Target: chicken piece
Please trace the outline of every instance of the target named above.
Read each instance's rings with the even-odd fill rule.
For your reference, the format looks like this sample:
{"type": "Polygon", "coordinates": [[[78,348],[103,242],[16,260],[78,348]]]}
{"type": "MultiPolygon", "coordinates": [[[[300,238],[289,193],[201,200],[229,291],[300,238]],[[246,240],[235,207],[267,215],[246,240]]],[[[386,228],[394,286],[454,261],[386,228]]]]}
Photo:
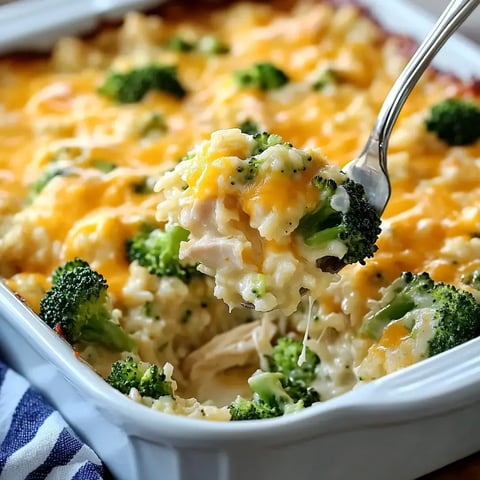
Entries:
{"type": "Polygon", "coordinates": [[[233,265],[240,268],[242,264],[242,253],[244,247],[241,241],[235,238],[227,238],[208,236],[201,239],[195,242],[182,242],[180,249],[180,258],[187,264],[194,264],[199,261],[199,271],[211,276],[215,276],[215,271],[220,269],[226,265],[233,265]],[[206,265],[210,266],[207,269],[206,265]]]}
{"type": "Polygon", "coordinates": [[[255,321],[250,323],[244,324],[224,333],[217,335],[208,342],[198,349],[192,352],[183,362],[182,369],[189,378],[192,383],[196,384],[206,381],[207,377],[212,377],[217,373],[235,367],[250,365],[257,363],[259,354],[257,347],[259,343],[258,335],[268,338],[268,344],[276,333],[277,327],[271,322],[262,325],[261,321],[255,321]]]}

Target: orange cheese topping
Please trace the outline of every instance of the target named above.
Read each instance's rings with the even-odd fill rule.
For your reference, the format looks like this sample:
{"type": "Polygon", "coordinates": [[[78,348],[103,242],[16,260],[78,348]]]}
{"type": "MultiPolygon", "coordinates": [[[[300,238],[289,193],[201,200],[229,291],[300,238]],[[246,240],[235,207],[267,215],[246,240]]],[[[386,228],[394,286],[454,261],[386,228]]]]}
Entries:
{"type": "MultiPolygon", "coordinates": [[[[185,153],[215,130],[234,127],[250,118],[264,130],[278,134],[298,148],[321,146],[329,162],[342,166],[357,154],[368,135],[383,98],[406,61],[396,53],[397,40],[386,38],[381,30],[352,7],[333,8],[320,2],[311,3],[300,0],[294,9],[285,11],[285,2],[255,5],[237,4],[219,12],[189,16],[189,11],[162,20],[131,14],[122,28],[106,30],[88,40],[61,40],[52,58],[0,59],[0,230],[4,239],[16,221],[23,236],[0,242],[1,276],[8,277],[25,272],[47,276],[57,264],[78,253],[97,263],[118,297],[128,269],[121,246],[124,239],[144,217],[154,218],[158,197],[133,193],[132,185],[143,176],[161,172],[175,164],[185,153]],[[109,68],[127,69],[146,61],[177,65],[179,78],[189,94],[182,101],[154,91],[137,104],[119,105],[96,93],[109,68]],[[27,193],[48,163],[48,153],[55,155],[61,146],[80,145],[86,162],[95,159],[107,160],[127,169],[119,174],[67,176],[55,178],[30,207],[24,203],[27,193]],[[231,73],[259,61],[271,61],[293,80],[282,91],[270,92],[236,88],[231,73]],[[230,54],[208,56],[198,53],[173,53],[163,47],[171,36],[186,30],[197,37],[211,31],[230,47],[230,54]],[[152,140],[142,138],[138,132],[140,120],[151,111],[160,111],[165,117],[168,131],[152,140]],[[310,86],[326,67],[338,71],[339,82],[315,92],[310,86]],[[34,225],[27,239],[22,218],[11,217],[26,214],[34,225]],[[32,257],[48,241],[50,255],[32,257]],[[82,247],[79,239],[89,239],[97,253],[82,247]],[[107,252],[102,260],[97,252],[107,252]]],[[[480,158],[480,144],[452,150],[424,131],[421,118],[432,104],[450,95],[475,96],[474,92],[456,80],[427,73],[409,98],[394,131],[389,153],[406,155],[404,164],[391,161],[393,196],[384,214],[385,224],[377,255],[363,268],[355,268],[353,284],[361,296],[375,296],[378,288],[405,270],[429,270],[436,280],[456,282],[478,262],[477,256],[465,254],[460,259],[445,251],[445,241],[456,236],[467,239],[480,231],[478,167],[469,177],[465,177],[465,159],[480,158]],[[372,272],[378,272],[384,280],[371,282],[372,272]]],[[[309,180],[301,176],[294,189],[282,175],[244,191],[243,200],[248,211],[259,201],[270,208],[285,209],[295,202],[297,188],[310,195],[309,180]]],[[[214,196],[220,172],[213,161],[208,169],[199,168],[188,178],[188,184],[197,186],[199,196],[214,196]]]]}
{"type": "Polygon", "coordinates": [[[397,347],[400,345],[401,341],[408,337],[410,333],[405,326],[398,322],[393,322],[386,327],[380,340],[379,343],[381,346],[392,349],[397,347]]]}
{"type": "Polygon", "coordinates": [[[266,211],[275,210],[279,212],[286,212],[288,208],[297,205],[301,202],[306,207],[310,207],[318,201],[318,190],[312,183],[312,179],[309,170],[293,176],[283,174],[279,172],[273,172],[259,182],[255,182],[247,185],[245,190],[242,195],[242,202],[243,208],[246,213],[251,214],[257,203],[261,203],[266,211]]]}

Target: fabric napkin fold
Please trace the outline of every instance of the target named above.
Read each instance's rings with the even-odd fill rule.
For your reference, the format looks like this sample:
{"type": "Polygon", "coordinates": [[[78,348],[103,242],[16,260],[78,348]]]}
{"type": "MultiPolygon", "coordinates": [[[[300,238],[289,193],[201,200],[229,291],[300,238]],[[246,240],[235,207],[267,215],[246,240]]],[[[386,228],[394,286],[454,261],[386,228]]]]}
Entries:
{"type": "Polygon", "coordinates": [[[104,469],[98,456],[76,436],[59,413],[50,406],[40,393],[34,390],[24,378],[0,362],[0,480],[104,480],[104,469]]]}

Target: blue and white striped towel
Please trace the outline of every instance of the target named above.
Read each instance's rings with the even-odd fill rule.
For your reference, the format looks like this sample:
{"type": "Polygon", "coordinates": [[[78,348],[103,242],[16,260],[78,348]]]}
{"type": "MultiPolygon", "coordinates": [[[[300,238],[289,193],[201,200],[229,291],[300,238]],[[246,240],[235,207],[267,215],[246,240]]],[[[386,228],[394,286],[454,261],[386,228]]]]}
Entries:
{"type": "Polygon", "coordinates": [[[76,437],[59,413],[52,408],[39,393],[32,389],[26,380],[0,362],[0,480],[100,480],[104,478],[102,464],[96,454],[76,437]]]}

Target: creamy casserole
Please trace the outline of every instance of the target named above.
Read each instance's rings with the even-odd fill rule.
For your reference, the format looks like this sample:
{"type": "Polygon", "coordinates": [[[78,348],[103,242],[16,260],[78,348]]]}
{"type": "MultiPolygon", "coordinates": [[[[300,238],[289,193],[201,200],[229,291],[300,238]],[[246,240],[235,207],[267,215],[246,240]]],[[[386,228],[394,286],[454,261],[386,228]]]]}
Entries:
{"type": "MultiPolygon", "coordinates": [[[[450,283],[476,293],[467,280],[480,265],[480,142],[465,146],[448,146],[424,127],[432,105],[448,97],[480,99],[477,82],[465,83],[432,70],[426,73],[404,107],[390,141],[389,163],[393,192],[383,218],[377,253],[364,264],[350,265],[314,296],[312,304],[304,297],[297,310],[259,312],[229,307],[214,295],[214,279],[204,275],[194,276],[187,282],[174,276],[159,277],[125,255],[125,244],[145,222],[162,225],[169,211],[159,218],[158,205],[166,205],[163,193],[154,189],[190,150],[217,130],[237,128],[253,122],[260,130],[276,134],[302,150],[320,147],[327,161],[341,168],[357,154],[366,139],[384,97],[407,60],[411,47],[409,40],[386,34],[368,15],[353,6],[301,0],[297,2],[241,3],[209,10],[169,7],[159,15],[129,14],[121,27],[106,28],[88,39],[64,38],[58,42],[49,58],[3,58],[0,65],[0,275],[38,313],[41,299],[50,287],[52,272],[60,265],[79,256],[107,279],[115,319],[136,342],[138,359],[163,367],[167,379],[174,378],[175,397],[149,398],[132,389],[129,394],[134,399],[165,412],[226,421],[231,417],[226,405],[238,395],[250,396],[247,378],[264,365],[276,338],[287,335],[302,340],[309,324],[306,346],[320,358],[313,384],[322,401],[423,359],[428,334],[411,336],[403,325],[392,322],[377,341],[359,331],[372,302],[404,271],[429,273],[434,280],[450,283]],[[112,72],[126,72],[153,64],[174,66],[184,95],[152,90],[136,101],[119,103],[98,91],[112,72]],[[233,73],[267,60],[287,74],[288,82],[276,89],[239,88],[233,73]]],[[[97,345],[78,344],[75,351],[105,378],[114,362],[127,356],[128,352],[114,352],[97,345]]],[[[279,202],[288,208],[292,192],[280,187],[274,190],[279,202]]]]}

